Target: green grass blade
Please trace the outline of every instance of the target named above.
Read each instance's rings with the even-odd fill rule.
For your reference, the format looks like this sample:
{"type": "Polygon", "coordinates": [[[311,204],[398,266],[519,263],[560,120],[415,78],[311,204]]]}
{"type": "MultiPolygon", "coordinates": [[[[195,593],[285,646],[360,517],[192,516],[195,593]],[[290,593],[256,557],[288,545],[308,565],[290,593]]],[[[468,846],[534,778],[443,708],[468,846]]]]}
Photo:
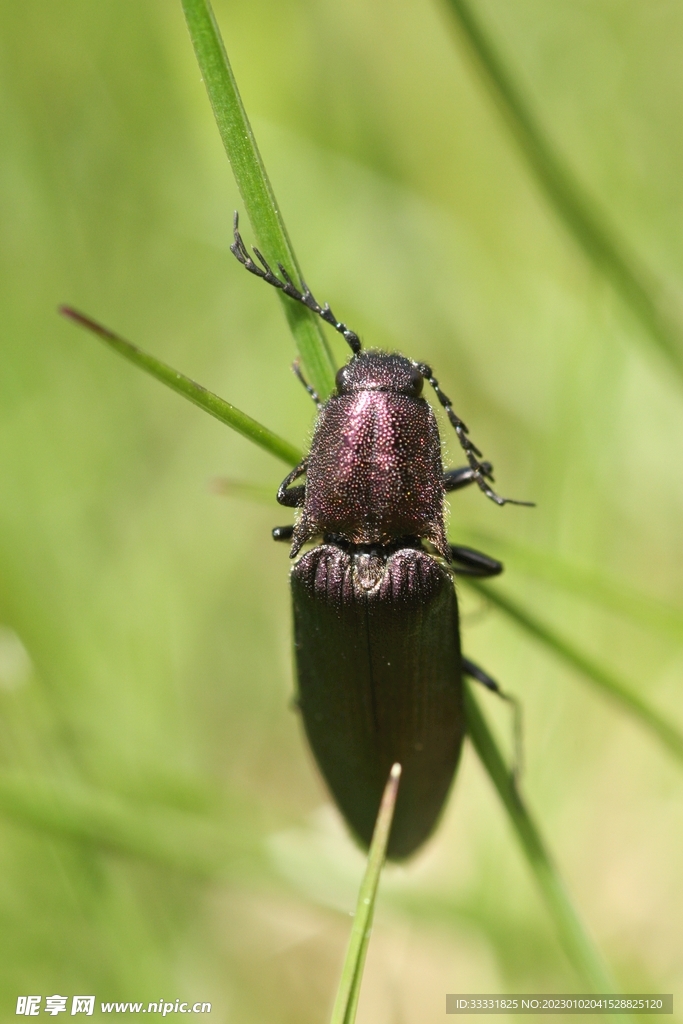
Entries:
{"type": "Polygon", "coordinates": [[[614,993],[620,991],[600,955],[584,928],[559,875],[557,870],[523,801],[472,692],[470,685],[465,683],[465,699],[469,736],[504,805],[557,929],[559,938],[567,956],[582,981],[595,993],[614,993]]]}
{"type": "Polygon", "coordinates": [[[385,857],[400,779],[401,767],[396,763],[392,768],[383,795],[368,855],[367,867],[360,890],[351,934],[330,1024],[352,1024],[355,1020],[363,971],[371,930],[372,921],[379,880],[385,857]]]}
{"type": "Polygon", "coordinates": [[[683,735],[616,675],[538,619],[517,601],[473,579],[467,579],[468,584],[481,593],[533,636],[544,644],[603,691],[613,697],[641,723],[647,726],[678,759],[683,760],[683,735]]]}
{"type": "MultiPolygon", "coordinates": [[[[282,264],[294,281],[302,281],[301,273],[236,84],[224,45],[209,0],[183,0],[183,8],[189,31],[217,125],[260,249],[272,265],[282,264]]],[[[335,365],[318,318],[302,305],[279,294],[310,382],[323,400],[334,388],[335,365]]]]}
{"type": "Polygon", "coordinates": [[[492,93],[537,180],[550,202],[591,261],[603,272],[640,320],[679,375],[683,377],[683,331],[680,324],[670,312],[661,288],[629,249],[610,224],[604,212],[590,196],[558,153],[531,111],[530,106],[502,57],[466,0],[447,0],[492,93]]]}
{"type": "Polygon", "coordinates": [[[202,878],[217,878],[233,871],[240,876],[246,870],[268,870],[267,861],[261,850],[260,831],[249,818],[254,816],[248,806],[235,807],[239,828],[202,815],[147,805],[138,805],[115,794],[93,787],[7,772],[0,772],[0,814],[17,823],[63,840],[85,843],[103,852],[112,852],[143,861],[158,867],[169,868],[202,878]]]}
{"type": "Polygon", "coordinates": [[[683,608],[639,591],[620,580],[613,579],[593,569],[579,565],[548,552],[504,538],[473,530],[464,530],[473,544],[482,543],[491,544],[504,559],[508,555],[513,558],[516,569],[584,598],[601,607],[629,618],[642,627],[654,630],[679,642],[683,639],[683,608]]]}
{"type": "Polygon", "coordinates": [[[95,334],[121,355],[222,422],[289,465],[295,465],[301,460],[301,454],[296,448],[249,416],[186,376],[127,341],[97,322],[69,307],[63,306],[59,310],[64,316],[95,334]]]}

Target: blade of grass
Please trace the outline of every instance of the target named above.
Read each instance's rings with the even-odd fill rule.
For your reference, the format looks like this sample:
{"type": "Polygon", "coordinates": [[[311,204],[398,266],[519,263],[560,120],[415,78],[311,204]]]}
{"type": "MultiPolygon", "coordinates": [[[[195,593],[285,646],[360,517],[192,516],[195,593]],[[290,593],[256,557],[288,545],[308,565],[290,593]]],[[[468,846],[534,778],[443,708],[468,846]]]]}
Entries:
{"type": "Polygon", "coordinates": [[[606,277],[639,319],[679,376],[683,379],[683,329],[670,310],[662,288],[642,265],[610,224],[605,213],[591,197],[556,150],[531,110],[530,105],[498,50],[466,0],[447,0],[448,6],[455,18],[485,79],[525,158],[547,198],[587,256],[606,277]]]}
{"type": "Polygon", "coordinates": [[[401,774],[401,765],[393,764],[382,798],[368,855],[366,871],[361,885],[351,934],[331,1019],[331,1024],[352,1024],[355,1020],[362,976],[369,941],[376,897],[382,868],[384,863],[401,774]]]}
{"type": "MultiPolygon", "coordinates": [[[[294,281],[302,282],[303,278],[250,125],[210,3],[206,0],[183,0],[183,8],[190,35],[219,131],[260,249],[273,266],[281,263],[294,281]]],[[[335,365],[319,321],[311,311],[279,293],[291,329],[311,384],[323,400],[328,397],[334,387],[335,365]]]]}
{"type": "Polygon", "coordinates": [[[683,760],[683,735],[647,703],[616,675],[537,618],[517,601],[471,578],[466,583],[479,592],[537,639],[549,648],[603,691],[607,693],[633,714],[640,723],[646,725],[679,760],[683,760]]]}
{"type": "Polygon", "coordinates": [[[555,866],[525,805],[468,683],[465,683],[465,701],[469,736],[504,805],[557,929],[560,940],[567,956],[577,973],[593,993],[615,993],[619,990],[600,954],[587,933],[574,907],[555,866]]]}
{"type": "Polygon", "coordinates": [[[99,850],[112,852],[203,878],[221,877],[234,870],[241,878],[245,870],[269,870],[267,859],[262,852],[259,829],[247,823],[252,809],[243,805],[234,809],[240,827],[233,827],[197,814],[134,804],[116,794],[91,787],[2,772],[0,776],[0,814],[23,826],[28,826],[59,839],[86,843],[99,850]]]}
{"type": "Polygon", "coordinates": [[[515,568],[582,597],[609,610],[624,615],[642,627],[653,629],[677,641],[683,640],[683,609],[667,602],[638,591],[619,580],[611,579],[603,574],[561,558],[554,554],[476,530],[464,530],[474,544],[482,542],[493,545],[504,558],[507,552],[514,560],[515,568]]]}
{"type": "Polygon", "coordinates": [[[59,313],[95,334],[121,355],[219,420],[289,465],[294,466],[301,460],[301,453],[286,441],[250,417],[191,379],[122,338],[107,328],[70,307],[62,306],[59,313]]]}

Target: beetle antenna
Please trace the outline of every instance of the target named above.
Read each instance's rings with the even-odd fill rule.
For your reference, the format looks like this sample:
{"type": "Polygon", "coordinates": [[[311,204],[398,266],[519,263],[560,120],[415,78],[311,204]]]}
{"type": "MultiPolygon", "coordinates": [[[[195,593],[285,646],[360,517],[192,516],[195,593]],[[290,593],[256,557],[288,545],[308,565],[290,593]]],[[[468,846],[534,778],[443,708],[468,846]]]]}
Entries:
{"type": "Polygon", "coordinates": [[[453,410],[451,400],[442,390],[430,367],[426,364],[417,362],[412,363],[432,387],[440,404],[443,407],[465,453],[475,481],[486,496],[497,504],[501,506],[509,503],[522,506],[535,507],[535,502],[531,502],[502,497],[495,492],[487,482],[487,478],[492,479],[491,474],[490,464],[478,460],[483,457],[481,452],[474,444],[468,436],[468,428],[453,410]]]}
{"type": "Polygon", "coordinates": [[[238,211],[234,212],[234,241],[230,248],[232,253],[248,271],[278,289],[291,298],[301,303],[340,333],[344,338],[354,354],[358,354],[362,346],[358,335],[335,317],[328,303],[321,307],[302,278],[302,292],[296,287],[286,269],[280,262],[278,266],[282,279],[275,274],[262,254],[256,247],[252,249],[259,263],[253,260],[238,229],[238,211]]]}

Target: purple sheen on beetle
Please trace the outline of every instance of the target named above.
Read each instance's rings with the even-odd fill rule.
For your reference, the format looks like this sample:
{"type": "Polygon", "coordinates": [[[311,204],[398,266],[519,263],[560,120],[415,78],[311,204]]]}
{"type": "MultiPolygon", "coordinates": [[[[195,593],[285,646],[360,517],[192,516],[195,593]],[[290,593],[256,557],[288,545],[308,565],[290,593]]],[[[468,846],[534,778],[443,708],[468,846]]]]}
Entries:
{"type": "Polygon", "coordinates": [[[399,355],[370,351],[357,355],[338,374],[338,390],[321,408],[307,462],[306,498],[294,530],[291,554],[293,558],[305,542],[319,536],[334,535],[354,544],[387,545],[402,537],[425,538],[445,560],[450,559],[444,526],[444,490],[440,435],[433,410],[419,394],[422,379],[410,360],[399,355]]]}

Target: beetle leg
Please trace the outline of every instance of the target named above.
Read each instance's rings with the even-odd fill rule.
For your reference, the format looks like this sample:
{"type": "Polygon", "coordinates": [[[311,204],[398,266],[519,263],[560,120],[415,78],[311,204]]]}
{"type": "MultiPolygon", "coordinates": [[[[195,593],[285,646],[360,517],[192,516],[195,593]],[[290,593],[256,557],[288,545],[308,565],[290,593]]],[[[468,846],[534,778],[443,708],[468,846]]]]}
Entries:
{"type": "Polygon", "coordinates": [[[310,396],[319,410],[321,409],[323,404],[320,399],[317,393],[304,377],[300,367],[300,360],[297,358],[292,365],[292,371],[310,396]]]}
{"type": "Polygon", "coordinates": [[[512,768],[512,775],[516,784],[519,780],[522,770],[523,737],[522,720],[522,706],[517,698],[502,691],[497,682],[475,663],[463,656],[462,661],[462,669],[463,673],[478,682],[510,704],[513,708],[514,722],[513,726],[514,734],[514,756],[512,768]]]}
{"type": "Polygon", "coordinates": [[[293,535],[294,527],[293,525],[289,525],[285,526],[272,528],[272,537],[274,541],[290,541],[293,535]]]}
{"type": "Polygon", "coordinates": [[[258,249],[252,249],[259,262],[258,264],[252,259],[238,229],[238,214],[235,210],[234,221],[234,241],[230,248],[233,254],[247,270],[283,292],[291,298],[301,303],[341,333],[355,355],[361,350],[361,343],[358,335],[342,322],[337,320],[327,303],[323,307],[319,304],[304,281],[302,279],[302,291],[296,287],[282,264],[278,262],[278,268],[283,279],[276,275],[258,249]]]}
{"type": "MultiPolygon", "coordinates": [[[[448,470],[444,472],[443,477],[444,488],[446,492],[458,490],[478,481],[474,470],[469,466],[448,470]]],[[[490,462],[481,462],[480,473],[489,480],[493,480],[493,468],[490,462]]]]}
{"type": "Polygon", "coordinates": [[[299,507],[303,506],[305,499],[305,485],[291,486],[293,482],[306,472],[307,464],[307,459],[303,459],[287,476],[280,485],[276,496],[278,503],[287,507],[299,507]]]}
{"type": "Polygon", "coordinates": [[[458,575],[470,576],[484,578],[498,575],[504,571],[503,563],[483,553],[465,546],[449,545],[452,559],[459,564],[453,567],[452,571],[458,575]]]}
{"type": "Polygon", "coordinates": [[[499,505],[503,505],[508,503],[520,505],[532,506],[536,503],[501,497],[490,487],[485,478],[491,475],[486,472],[487,463],[478,461],[482,454],[468,436],[468,429],[464,422],[454,412],[450,398],[443,392],[431,369],[427,364],[415,362],[414,365],[421,374],[431,385],[439,402],[444,409],[452,426],[455,430],[461,446],[465,452],[472,473],[473,479],[487,497],[499,505]]]}
{"type": "Polygon", "coordinates": [[[500,688],[498,683],[491,677],[479,666],[469,659],[463,656],[462,659],[462,667],[463,673],[474,679],[491,691],[496,693],[504,699],[513,700],[503,693],[500,688]]]}

